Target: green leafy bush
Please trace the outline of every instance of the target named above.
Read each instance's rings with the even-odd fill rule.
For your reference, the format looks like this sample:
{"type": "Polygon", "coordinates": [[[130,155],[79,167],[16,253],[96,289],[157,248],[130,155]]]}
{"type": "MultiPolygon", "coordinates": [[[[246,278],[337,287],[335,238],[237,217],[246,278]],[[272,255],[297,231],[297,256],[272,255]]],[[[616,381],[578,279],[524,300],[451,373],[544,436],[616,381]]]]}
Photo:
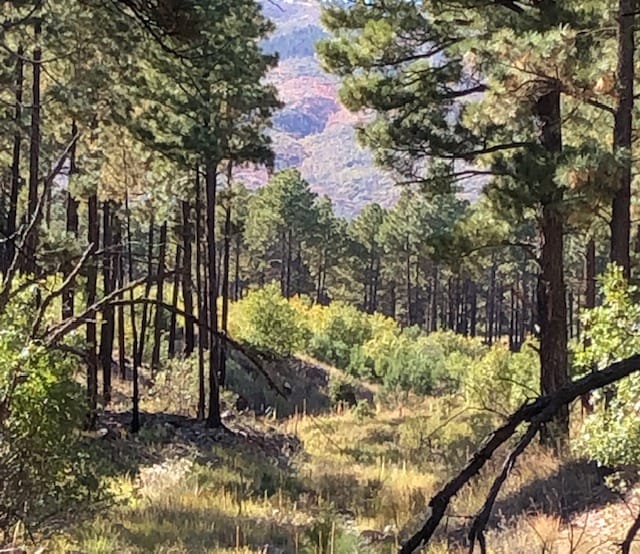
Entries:
{"type": "Polygon", "coordinates": [[[537,352],[530,344],[525,344],[520,352],[512,353],[503,346],[499,345],[494,346],[472,364],[462,378],[462,386],[467,402],[473,406],[487,408],[498,411],[503,414],[508,414],[522,404],[525,400],[537,397],[539,393],[539,358],[537,352]]]}
{"type": "Polygon", "coordinates": [[[48,349],[29,340],[29,324],[35,313],[28,291],[13,299],[0,321],[0,531],[5,531],[20,520],[32,528],[51,517],[94,497],[100,486],[91,448],[81,442],[80,430],[84,421],[86,404],[82,388],[72,377],[78,368],[76,359],[67,354],[48,349]]]}
{"type": "Polygon", "coordinates": [[[351,365],[352,353],[358,355],[357,348],[372,337],[372,328],[367,314],[352,306],[337,302],[327,307],[318,309],[314,308],[310,310],[312,330],[313,334],[309,344],[309,353],[318,359],[344,369],[348,369],[351,365]]]}
{"type": "Polygon", "coordinates": [[[232,324],[231,329],[236,336],[259,349],[281,356],[288,356],[302,349],[309,338],[309,331],[304,320],[299,313],[280,293],[277,283],[271,283],[263,288],[251,292],[243,299],[234,305],[231,317],[232,324]]]}
{"type": "MultiPolygon", "coordinates": [[[[619,267],[610,266],[601,281],[604,298],[602,305],[587,312],[583,317],[588,342],[574,346],[574,364],[577,374],[585,373],[595,369],[601,369],[613,362],[640,352],[640,306],[634,300],[639,290],[626,282],[619,267]]],[[[603,465],[640,464],[640,375],[635,373],[621,381],[607,392],[614,393],[606,410],[604,397],[607,391],[596,391],[591,399],[595,409],[586,419],[575,445],[576,450],[586,454],[603,465]]]]}

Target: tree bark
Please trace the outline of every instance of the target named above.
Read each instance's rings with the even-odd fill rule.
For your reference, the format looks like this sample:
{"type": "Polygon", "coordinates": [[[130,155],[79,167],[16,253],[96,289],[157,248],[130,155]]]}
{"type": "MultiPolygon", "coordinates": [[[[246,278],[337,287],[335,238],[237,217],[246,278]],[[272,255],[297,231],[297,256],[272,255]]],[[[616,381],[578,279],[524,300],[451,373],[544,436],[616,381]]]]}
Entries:
{"type": "Polygon", "coordinates": [[[470,333],[471,337],[477,337],[477,286],[475,281],[471,281],[470,286],[470,333]]]}
{"type": "MultiPolygon", "coordinates": [[[[636,0],[619,0],[618,18],[618,57],[616,74],[618,79],[617,102],[615,113],[614,136],[614,153],[624,149],[631,155],[632,141],[632,116],[634,101],[634,29],[636,5],[636,0]]],[[[625,162],[623,167],[619,172],[616,192],[612,203],[611,230],[611,261],[621,266],[626,279],[630,279],[630,227],[631,183],[632,177],[631,156],[625,162]]]]}
{"type": "MultiPolygon", "coordinates": [[[[229,283],[231,244],[231,196],[232,164],[229,160],[227,174],[227,184],[229,195],[225,208],[225,215],[223,245],[222,287],[222,314],[221,329],[223,336],[227,336],[228,330],[229,296],[229,283]]],[[[220,346],[220,386],[224,387],[226,380],[226,372],[227,350],[224,340],[220,346]]]]}
{"type": "Polygon", "coordinates": [[[222,422],[220,412],[219,383],[219,341],[216,333],[218,329],[217,304],[217,298],[218,286],[216,270],[216,252],[215,229],[217,180],[216,175],[216,165],[209,159],[206,166],[207,243],[208,253],[209,285],[208,289],[209,299],[208,325],[211,330],[209,337],[209,404],[207,418],[207,426],[215,428],[222,427],[222,422]]]}
{"type": "Polygon", "coordinates": [[[233,297],[234,301],[238,301],[241,295],[240,282],[240,256],[241,250],[242,236],[239,230],[236,234],[234,243],[235,243],[234,281],[234,293],[233,297]]]}
{"type": "MultiPolygon", "coordinates": [[[[177,309],[178,307],[179,292],[181,277],[183,273],[180,269],[182,249],[178,244],[176,250],[174,266],[174,277],[173,284],[171,305],[177,309]]],[[[177,322],[177,314],[175,310],[172,310],[170,318],[170,323],[168,341],[168,358],[175,358],[176,346],[177,322]]]]}
{"type": "MultiPolygon", "coordinates": [[[[94,428],[97,412],[98,370],[97,341],[97,329],[95,318],[91,318],[86,325],[86,338],[88,351],[87,364],[88,429],[94,428]]],[[[97,290],[97,260],[95,255],[99,246],[99,219],[97,194],[92,194],[88,200],[88,241],[91,246],[91,260],[87,267],[86,300],[88,308],[96,302],[97,290]]]]}
{"type": "MultiPolygon", "coordinates": [[[[192,253],[193,227],[191,223],[191,207],[188,201],[182,201],[183,246],[182,267],[182,293],[185,312],[192,315],[194,311],[193,302],[192,277],[192,253]]],[[[194,323],[192,319],[185,319],[185,343],[184,352],[185,356],[190,356],[193,352],[195,348],[195,340],[194,323]]],[[[198,266],[197,271],[200,271],[198,266]]]]}
{"type": "Polygon", "coordinates": [[[492,256],[492,264],[490,274],[489,288],[486,306],[487,317],[486,324],[486,341],[488,345],[492,345],[494,337],[495,304],[496,288],[496,277],[497,265],[495,260],[495,256],[492,256]]]}
{"type": "MultiPolygon", "coordinates": [[[[38,19],[34,25],[34,38],[36,46],[33,53],[32,112],[31,117],[30,140],[29,169],[28,212],[28,220],[30,221],[35,217],[39,198],[38,192],[41,137],[41,73],[42,51],[40,46],[41,28],[41,23],[38,19]]],[[[26,256],[24,269],[28,273],[36,274],[37,268],[36,256],[38,244],[38,230],[36,227],[28,236],[25,245],[26,256]]]]}
{"type": "Polygon", "coordinates": [[[21,186],[20,159],[21,155],[22,134],[21,127],[23,94],[24,72],[24,47],[19,44],[17,53],[15,87],[15,102],[13,122],[15,126],[15,130],[13,140],[13,147],[11,169],[11,185],[7,221],[6,233],[9,238],[4,251],[2,272],[6,272],[15,255],[15,237],[17,229],[17,214],[19,193],[21,186]]]}
{"type": "MultiPolygon", "coordinates": [[[[138,347],[136,354],[136,360],[135,364],[137,368],[141,367],[143,361],[149,317],[149,313],[148,304],[143,305],[142,317],[139,336],[138,347]]],[[[147,267],[146,274],[148,279],[153,274],[153,259],[154,237],[154,220],[153,216],[149,224],[148,235],[147,267]]],[[[147,280],[145,287],[145,299],[150,296],[152,284],[150,280],[147,280]]]]}
{"type": "MultiPolygon", "coordinates": [[[[156,297],[161,304],[164,300],[164,285],[166,262],[167,236],[167,223],[166,221],[161,225],[160,236],[158,266],[156,288],[156,297]]],[[[161,343],[163,310],[160,303],[155,310],[154,329],[151,363],[151,373],[153,377],[160,366],[161,343]]]]}
{"type": "MultiPolygon", "coordinates": [[[[116,309],[117,318],[118,340],[118,355],[120,375],[122,380],[126,380],[126,352],[125,305],[119,305],[116,309]]],[[[122,233],[121,223],[117,218],[114,237],[114,243],[117,247],[117,253],[115,257],[116,265],[116,285],[119,290],[125,285],[124,268],[124,247],[122,233]]],[[[120,294],[119,300],[124,300],[124,295],[120,294]]]]}
{"type": "Polygon", "coordinates": [[[434,263],[433,268],[432,280],[431,311],[431,321],[430,332],[436,332],[438,328],[438,284],[439,274],[438,265],[434,263]]]}
{"type": "MultiPolygon", "coordinates": [[[[553,172],[547,178],[548,193],[542,204],[542,214],[540,223],[541,251],[541,270],[537,288],[540,335],[541,389],[543,395],[553,394],[569,381],[567,343],[567,322],[566,291],[564,277],[564,223],[561,211],[562,192],[554,181],[553,172]]],[[[557,83],[549,83],[551,90],[545,91],[536,102],[536,115],[540,121],[541,143],[550,154],[550,158],[560,153],[562,148],[560,93],[557,83]]],[[[569,409],[564,405],[559,411],[552,425],[543,428],[541,435],[544,442],[555,446],[568,440],[569,424],[569,409]]]]}
{"type": "MultiPolygon", "coordinates": [[[[102,319],[100,343],[100,357],[103,375],[103,388],[104,406],[109,405],[111,398],[111,371],[113,351],[113,344],[115,333],[115,314],[113,306],[106,306],[102,313],[102,319]]],[[[109,202],[107,201],[103,203],[103,248],[104,252],[102,256],[103,268],[103,284],[104,294],[107,295],[115,290],[114,273],[114,267],[112,215],[109,202]]]]}
{"type": "Polygon", "coordinates": [[[207,305],[203,279],[204,262],[201,249],[202,239],[202,213],[201,192],[200,175],[199,168],[196,168],[196,177],[195,181],[196,195],[196,281],[198,304],[198,384],[198,396],[197,417],[200,421],[205,419],[206,398],[205,369],[205,358],[204,354],[205,346],[205,342],[208,341],[208,332],[204,329],[208,322],[207,305]]]}
{"type": "MultiPolygon", "coordinates": [[[[133,340],[132,349],[132,409],[131,432],[135,434],[139,431],[140,427],[139,400],[139,374],[138,345],[139,339],[138,334],[134,300],[134,293],[132,288],[129,293],[131,302],[130,308],[131,328],[133,340]]],[[[125,206],[127,221],[127,239],[128,277],[130,283],[134,280],[132,246],[131,214],[129,205],[128,192],[125,192],[125,206]]]]}
{"type": "MultiPolygon", "coordinates": [[[[78,201],[73,196],[70,191],[67,191],[66,198],[66,231],[77,238],[79,230],[78,201]]],[[[75,289],[72,283],[63,294],[62,299],[62,318],[67,319],[73,316],[74,312],[75,289]]],[[[69,177],[75,174],[77,170],[76,163],[76,141],[74,141],[69,154],[69,177]]],[[[64,263],[64,274],[65,278],[73,268],[70,263],[64,263]]],[[[72,138],[76,136],[78,131],[75,120],[72,124],[71,134],[72,138]]]]}

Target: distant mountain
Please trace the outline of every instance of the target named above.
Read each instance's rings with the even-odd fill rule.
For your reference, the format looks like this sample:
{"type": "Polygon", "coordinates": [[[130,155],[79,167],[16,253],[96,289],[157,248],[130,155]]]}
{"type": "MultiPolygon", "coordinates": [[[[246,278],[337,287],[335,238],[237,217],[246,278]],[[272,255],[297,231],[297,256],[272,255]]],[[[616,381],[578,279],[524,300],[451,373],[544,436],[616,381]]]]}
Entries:
{"type": "Polygon", "coordinates": [[[328,195],[334,203],[337,212],[346,216],[353,216],[367,203],[375,201],[387,206],[393,203],[398,193],[389,177],[373,165],[371,154],[356,143],[354,126],[358,118],[347,111],[338,101],[338,83],[335,78],[323,72],[315,54],[314,43],[327,35],[320,25],[320,11],[319,2],[299,0],[263,0],[263,8],[266,15],[276,23],[277,30],[265,43],[265,50],[278,53],[281,61],[270,77],[277,86],[285,106],[274,118],[273,136],[276,154],[276,169],[297,166],[316,192],[328,195]]]}

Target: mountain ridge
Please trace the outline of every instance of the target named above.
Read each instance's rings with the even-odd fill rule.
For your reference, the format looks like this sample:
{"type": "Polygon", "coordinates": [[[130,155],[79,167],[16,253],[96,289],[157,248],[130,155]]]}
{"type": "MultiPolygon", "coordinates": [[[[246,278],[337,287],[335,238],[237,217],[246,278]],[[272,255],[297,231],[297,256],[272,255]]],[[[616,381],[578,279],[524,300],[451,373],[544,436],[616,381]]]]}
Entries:
{"type": "MultiPolygon", "coordinates": [[[[269,81],[276,86],[284,106],[273,118],[274,127],[271,132],[276,156],[275,170],[297,167],[316,193],[329,196],[334,204],[335,212],[343,216],[353,217],[368,203],[377,202],[388,208],[394,203],[398,194],[389,175],[374,165],[372,154],[357,143],[355,130],[359,117],[349,112],[339,101],[339,84],[336,78],[324,72],[315,53],[315,42],[328,36],[320,24],[320,2],[297,0],[262,0],[263,12],[276,24],[276,31],[263,43],[266,52],[279,54],[279,64],[270,74],[269,81]]],[[[267,178],[266,171],[258,172],[245,171],[242,176],[250,186],[256,187],[267,178]]]]}

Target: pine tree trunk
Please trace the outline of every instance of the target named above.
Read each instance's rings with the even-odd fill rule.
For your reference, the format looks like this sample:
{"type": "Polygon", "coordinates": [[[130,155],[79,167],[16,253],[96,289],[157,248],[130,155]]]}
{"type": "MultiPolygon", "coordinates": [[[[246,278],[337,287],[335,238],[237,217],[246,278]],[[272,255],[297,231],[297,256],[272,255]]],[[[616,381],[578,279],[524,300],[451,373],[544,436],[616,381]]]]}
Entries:
{"type": "MultiPolygon", "coordinates": [[[[109,405],[111,398],[111,372],[113,349],[113,344],[115,333],[115,315],[114,306],[107,304],[102,312],[102,319],[100,343],[100,357],[103,375],[103,386],[104,406],[109,405]]],[[[115,289],[114,275],[113,233],[112,224],[112,215],[109,202],[103,202],[103,248],[104,252],[102,257],[103,263],[103,287],[105,296],[109,294],[115,289]]]]}
{"type": "Polygon", "coordinates": [[[4,261],[2,269],[3,273],[7,270],[15,255],[15,237],[17,229],[17,218],[18,200],[21,181],[20,164],[22,137],[21,125],[22,113],[24,70],[24,48],[20,44],[17,51],[15,88],[15,102],[13,122],[15,126],[15,130],[13,140],[13,147],[11,169],[11,184],[7,222],[7,235],[10,239],[6,244],[6,248],[4,252],[4,261]]]}
{"type": "Polygon", "coordinates": [[[528,294],[527,275],[524,268],[527,263],[523,264],[522,275],[520,283],[520,315],[518,324],[519,346],[523,345],[526,339],[526,327],[528,319],[528,294]]]}
{"type": "Polygon", "coordinates": [[[240,258],[242,237],[239,231],[236,235],[234,243],[235,243],[235,249],[234,278],[234,293],[233,297],[234,301],[238,301],[241,297],[240,282],[240,258]]]}
{"type": "Polygon", "coordinates": [[[286,273],[285,296],[286,298],[290,298],[291,294],[291,286],[292,252],[292,241],[293,243],[292,231],[290,228],[287,233],[286,246],[286,273]]]}
{"type": "Polygon", "coordinates": [[[492,256],[492,264],[490,274],[489,288],[486,306],[486,341],[488,345],[492,345],[494,338],[493,332],[494,328],[495,310],[496,280],[496,275],[497,267],[494,256],[492,256]]]}
{"type": "MultiPolygon", "coordinates": [[[[221,329],[224,336],[226,336],[228,331],[229,295],[229,283],[231,244],[231,195],[230,195],[225,207],[225,215],[223,245],[222,289],[222,308],[221,329]]],[[[223,342],[220,346],[220,386],[224,387],[226,382],[226,369],[227,353],[226,344],[223,342]]],[[[228,162],[227,185],[231,194],[232,169],[232,163],[228,162]]]]}
{"type": "MultiPolygon", "coordinates": [[[[126,378],[126,351],[125,306],[121,304],[116,307],[118,336],[118,357],[120,373],[120,378],[124,381],[126,378]]],[[[125,283],[124,270],[124,246],[122,234],[121,222],[117,219],[116,220],[114,239],[114,243],[117,247],[117,253],[115,258],[116,264],[116,287],[121,290],[125,283]]],[[[125,296],[121,293],[117,300],[123,301],[125,296]]]]}
{"type": "MultiPolygon", "coordinates": [[[[552,394],[569,382],[567,342],[567,323],[566,292],[564,278],[564,228],[563,215],[560,210],[562,199],[562,193],[555,183],[553,172],[548,178],[549,195],[542,204],[542,217],[540,223],[540,233],[542,242],[541,257],[541,271],[537,288],[540,335],[541,394],[552,394]]],[[[562,151],[560,93],[556,83],[548,83],[555,88],[545,92],[537,101],[535,114],[540,122],[542,144],[549,153],[556,155],[562,151]]],[[[544,443],[556,446],[568,440],[569,424],[569,412],[566,406],[560,409],[552,425],[546,427],[540,435],[544,443]]]]}
{"type": "MultiPolygon", "coordinates": [[[[32,221],[36,217],[36,213],[39,197],[38,187],[41,138],[41,71],[42,51],[39,43],[41,35],[41,23],[38,19],[34,25],[34,38],[36,46],[33,53],[32,107],[30,137],[28,206],[28,221],[32,221]]],[[[38,244],[38,230],[36,225],[25,241],[25,267],[25,272],[35,274],[37,270],[36,256],[38,244]]]]}
{"type": "MultiPolygon", "coordinates": [[[[634,104],[634,30],[636,6],[636,0],[619,0],[618,17],[618,56],[616,76],[618,80],[617,101],[615,113],[614,138],[614,152],[625,150],[631,153],[632,143],[632,116],[634,104]]],[[[622,266],[625,278],[630,279],[630,224],[631,186],[632,176],[631,157],[619,172],[616,192],[612,203],[611,230],[611,261],[622,266]]]]}
{"type": "Polygon", "coordinates": [[[516,350],[517,340],[516,332],[517,328],[516,317],[516,309],[514,287],[512,286],[510,290],[510,294],[509,299],[510,303],[509,308],[509,348],[512,352],[516,350]]]}
{"type": "Polygon", "coordinates": [[[164,301],[164,286],[166,262],[167,236],[167,223],[165,222],[161,225],[160,235],[159,254],[156,287],[156,298],[158,302],[155,313],[151,365],[151,374],[153,379],[155,372],[159,370],[160,363],[162,328],[162,322],[164,311],[161,305],[164,301]]]}
{"type": "Polygon", "coordinates": [[[170,318],[170,323],[168,341],[168,358],[175,358],[176,346],[177,320],[177,314],[175,310],[178,308],[179,292],[181,277],[183,273],[180,268],[182,250],[179,244],[176,248],[174,267],[174,276],[173,283],[171,304],[173,308],[170,318]]]}
{"type": "Polygon", "coordinates": [[[281,234],[281,252],[280,275],[280,287],[282,296],[287,297],[287,265],[286,261],[287,257],[287,248],[286,233],[284,230],[281,234]]]}
{"type": "MultiPolygon", "coordinates": [[[[184,305],[184,310],[188,315],[193,316],[193,287],[191,281],[191,259],[193,256],[193,251],[191,246],[193,241],[193,227],[191,223],[191,207],[188,201],[182,201],[182,301],[184,305]]],[[[192,319],[186,318],[184,324],[184,352],[185,356],[190,356],[193,352],[195,348],[195,331],[192,319]]]]}
{"type": "Polygon", "coordinates": [[[477,286],[475,281],[471,281],[470,304],[470,333],[471,337],[477,337],[477,286]]]}
{"type": "Polygon", "coordinates": [[[378,253],[376,256],[376,263],[374,273],[373,285],[370,299],[371,305],[371,313],[377,312],[378,306],[378,293],[380,277],[381,269],[381,258],[378,253]]]}
{"type": "Polygon", "coordinates": [[[207,417],[207,423],[209,427],[217,428],[222,426],[220,410],[219,385],[219,340],[215,333],[218,329],[217,306],[217,296],[218,286],[216,270],[215,218],[216,212],[216,166],[209,160],[206,169],[207,236],[209,281],[209,303],[208,322],[211,330],[209,337],[209,407],[207,417]]]}
{"type": "Polygon", "coordinates": [[[431,325],[430,332],[436,332],[438,328],[438,292],[439,270],[437,264],[434,264],[433,268],[432,283],[431,314],[431,325]]]}
{"type": "MultiPolygon", "coordinates": [[[[95,316],[92,316],[86,323],[86,339],[88,351],[87,368],[88,429],[94,428],[97,411],[98,371],[97,342],[97,332],[95,316]]],[[[99,219],[97,194],[92,194],[88,200],[88,241],[91,246],[92,255],[87,268],[86,299],[87,308],[95,304],[97,295],[97,259],[95,255],[99,246],[99,219]]]]}
{"type": "Polygon", "coordinates": [[[504,334],[503,329],[504,302],[504,292],[502,283],[497,283],[496,290],[497,288],[497,303],[495,319],[495,339],[499,342],[504,334]]]}
{"type": "MultiPolygon", "coordinates": [[[[149,316],[149,311],[148,304],[144,303],[142,307],[142,317],[139,336],[138,347],[136,354],[136,359],[135,366],[139,369],[142,365],[146,340],[149,316]]],[[[153,273],[153,259],[154,237],[154,220],[153,216],[149,224],[148,237],[147,266],[146,274],[147,280],[145,287],[144,297],[149,299],[152,286],[150,278],[153,273]]]]}
{"type": "MultiPolygon", "coordinates": [[[[78,206],[78,202],[68,190],[66,196],[66,232],[78,238],[79,227],[78,206]]],[[[72,283],[65,291],[62,296],[62,318],[65,319],[72,317],[74,313],[75,291],[74,285],[72,283]]],[[[74,140],[69,156],[69,175],[71,176],[76,173],[76,144],[74,140]]],[[[63,264],[65,277],[73,270],[72,266],[68,261],[63,264]]],[[[73,139],[77,134],[77,126],[75,120],[72,124],[71,135],[73,139]]]]}
{"type": "Polygon", "coordinates": [[[196,284],[198,304],[198,394],[197,417],[200,421],[205,419],[206,398],[205,369],[205,358],[204,354],[205,346],[205,342],[209,339],[203,327],[207,324],[208,318],[206,310],[206,298],[204,289],[202,273],[203,265],[203,259],[201,247],[202,241],[202,214],[199,169],[196,169],[196,244],[196,284]]]}
{"type": "MultiPolygon", "coordinates": [[[[135,434],[139,431],[140,427],[139,400],[139,375],[138,344],[139,340],[134,302],[134,292],[132,288],[129,293],[131,302],[130,307],[131,328],[133,341],[132,346],[132,409],[131,432],[135,434]]],[[[132,244],[133,240],[131,226],[131,215],[128,197],[128,192],[125,192],[125,208],[127,220],[127,252],[128,278],[131,283],[134,278],[132,244]]]]}

